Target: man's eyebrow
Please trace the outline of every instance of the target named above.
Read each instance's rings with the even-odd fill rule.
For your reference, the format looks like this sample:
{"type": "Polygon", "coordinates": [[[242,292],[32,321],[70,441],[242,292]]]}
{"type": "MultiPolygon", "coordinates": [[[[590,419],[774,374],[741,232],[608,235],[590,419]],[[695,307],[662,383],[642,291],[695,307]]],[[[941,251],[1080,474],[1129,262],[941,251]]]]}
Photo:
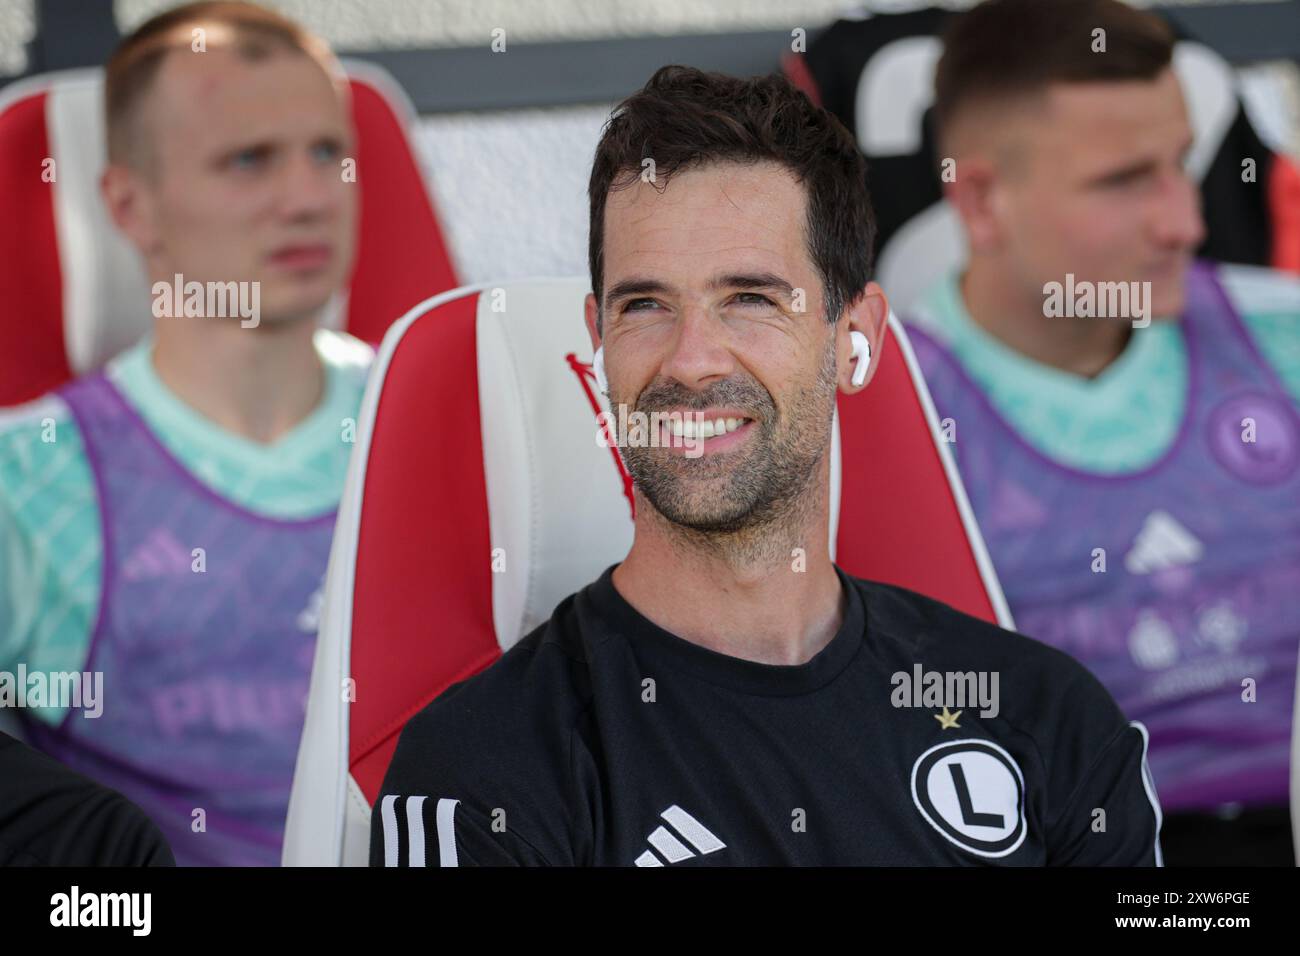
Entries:
{"type": "Polygon", "coordinates": [[[272,137],[262,136],[254,137],[234,137],[215,146],[214,153],[221,158],[232,157],[240,153],[251,151],[269,151],[277,148],[281,145],[280,141],[272,137]]]}
{"type": "Polygon", "coordinates": [[[727,274],[714,277],[709,284],[710,288],[770,289],[781,292],[788,297],[793,296],[794,288],[790,283],[773,273],[762,273],[727,274]]]}
{"type": "MultiPolygon", "coordinates": [[[[708,283],[709,289],[771,289],[787,298],[793,298],[795,288],[774,272],[746,272],[742,273],[728,273],[723,276],[714,276],[708,283]]],[[[604,296],[604,304],[610,306],[621,299],[633,298],[637,295],[658,295],[675,291],[672,286],[653,278],[632,277],[615,283],[604,296]]]]}
{"type": "Polygon", "coordinates": [[[623,280],[610,287],[605,296],[605,304],[609,304],[627,297],[663,293],[670,291],[670,287],[660,281],[646,278],[635,277],[623,280]]]}
{"type": "MultiPolygon", "coordinates": [[[[774,273],[734,273],[718,275],[709,280],[708,287],[714,290],[728,288],[751,289],[770,289],[789,297],[793,297],[794,289],[790,283],[774,273]]],[[[607,305],[629,297],[669,293],[674,291],[673,287],[658,280],[640,277],[635,277],[618,282],[610,287],[604,299],[607,305]]]]}
{"type": "Polygon", "coordinates": [[[1151,159],[1143,159],[1138,161],[1110,167],[1093,173],[1087,180],[1089,185],[1100,185],[1112,181],[1117,182],[1149,172],[1156,167],[1156,161],[1151,159]]]}
{"type": "MultiPolygon", "coordinates": [[[[237,133],[224,141],[213,146],[215,154],[222,157],[232,157],[237,154],[250,151],[273,151],[293,144],[297,139],[287,139],[275,134],[259,134],[237,133]]],[[[341,145],[349,141],[347,131],[331,128],[322,128],[302,138],[313,146],[323,142],[341,145]]]]}
{"type": "MultiPolygon", "coordinates": [[[[1113,180],[1121,180],[1127,177],[1138,175],[1149,171],[1157,165],[1157,160],[1153,158],[1146,158],[1129,164],[1112,168],[1095,174],[1089,179],[1090,183],[1097,184],[1113,180]]],[[[1190,137],[1180,145],[1178,154],[1180,160],[1184,162],[1194,145],[1194,139],[1190,137]]]]}

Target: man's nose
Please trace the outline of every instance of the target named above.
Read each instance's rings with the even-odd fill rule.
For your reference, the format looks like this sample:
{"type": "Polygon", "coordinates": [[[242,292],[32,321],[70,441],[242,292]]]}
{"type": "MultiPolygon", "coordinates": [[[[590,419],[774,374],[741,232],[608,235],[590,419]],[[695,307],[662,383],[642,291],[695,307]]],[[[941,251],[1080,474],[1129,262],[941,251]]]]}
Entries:
{"type": "Polygon", "coordinates": [[[284,217],[294,219],[319,217],[331,211],[338,202],[342,185],[341,170],[339,166],[321,162],[308,153],[296,155],[283,166],[279,194],[279,204],[284,217]]]}
{"type": "Polygon", "coordinates": [[[1162,191],[1155,211],[1154,228],[1157,240],[1163,245],[1190,248],[1198,247],[1205,238],[1206,230],[1201,211],[1201,198],[1198,184],[1188,175],[1180,169],[1168,178],[1162,191]]]}
{"type": "Polygon", "coordinates": [[[725,325],[706,306],[689,305],[681,311],[666,355],[659,370],[661,375],[671,378],[690,388],[699,388],[728,377],[735,371],[736,361],[728,345],[725,325]]]}

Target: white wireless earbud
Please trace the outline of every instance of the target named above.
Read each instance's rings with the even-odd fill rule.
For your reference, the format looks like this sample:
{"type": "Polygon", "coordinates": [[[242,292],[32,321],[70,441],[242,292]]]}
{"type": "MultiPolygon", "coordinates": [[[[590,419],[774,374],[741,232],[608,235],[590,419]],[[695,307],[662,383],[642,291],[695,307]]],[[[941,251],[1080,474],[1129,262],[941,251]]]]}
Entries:
{"type": "Polygon", "coordinates": [[[603,357],[603,345],[596,349],[592,364],[593,372],[595,376],[599,392],[603,394],[608,394],[608,384],[605,373],[603,357]]]}
{"type": "Polygon", "coordinates": [[[855,330],[850,332],[852,351],[851,359],[856,362],[851,379],[852,385],[861,386],[865,380],[871,357],[871,349],[869,341],[864,333],[855,330]]]}

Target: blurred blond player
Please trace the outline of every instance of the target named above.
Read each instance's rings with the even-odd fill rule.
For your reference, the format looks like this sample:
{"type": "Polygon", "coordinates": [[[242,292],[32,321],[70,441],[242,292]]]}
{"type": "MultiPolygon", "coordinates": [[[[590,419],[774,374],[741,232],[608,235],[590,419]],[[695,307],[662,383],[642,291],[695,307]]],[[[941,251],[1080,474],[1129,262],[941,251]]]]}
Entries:
{"type": "Polygon", "coordinates": [[[916,350],[941,416],[953,419],[956,458],[1019,630],[1071,653],[1102,680],[1130,719],[1142,721],[1151,733],[1151,769],[1166,814],[1162,842],[1169,863],[1291,863],[1286,798],[1299,625],[1294,602],[1300,583],[1300,281],[1280,273],[1192,261],[1204,234],[1196,184],[1183,166],[1193,139],[1178,80],[1171,67],[1172,39],[1161,19],[1113,0],[993,0],[957,17],[947,36],[935,83],[940,155],[955,159],[955,181],[944,186],[963,223],[971,254],[963,272],[944,277],[909,314],[916,350]]]}
{"type": "Polygon", "coordinates": [[[339,171],[353,144],[345,82],[327,47],[291,22],[249,4],[198,3],[157,16],[124,40],[106,67],[108,162],[101,190],[112,217],[141,253],[150,283],[233,283],[258,314],[196,317],[166,296],[156,300],[153,334],[97,372],[5,417],[0,433],[0,670],[103,672],[102,712],[97,718],[53,700],[21,710],[29,738],[66,764],[126,794],[160,825],[181,864],[277,864],[315,637],[316,609],[349,451],[346,422],[355,419],[371,355],[368,346],[316,326],[323,309],[346,279],[353,257],[356,192],[339,171]]]}

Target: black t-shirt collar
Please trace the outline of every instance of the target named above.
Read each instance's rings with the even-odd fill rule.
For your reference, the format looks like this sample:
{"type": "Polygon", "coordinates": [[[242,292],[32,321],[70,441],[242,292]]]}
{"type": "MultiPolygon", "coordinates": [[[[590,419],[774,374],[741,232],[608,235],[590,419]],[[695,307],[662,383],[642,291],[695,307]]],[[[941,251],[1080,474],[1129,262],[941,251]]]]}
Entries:
{"type": "Polygon", "coordinates": [[[866,613],[861,593],[855,583],[839,568],[835,570],[847,599],[844,620],[835,637],[807,663],[796,665],[773,665],[750,661],[717,652],[683,639],[660,627],[645,617],[626,601],[612,583],[612,572],[617,565],[610,565],[599,578],[584,590],[590,606],[600,620],[599,624],[622,636],[633,645],[640,656],[659,665],[689,673],[708,682],[745,693],[773,696],[791,695],[811,692],[829,683],[843,671],[861,647],[866,627],[866,613]]]}

